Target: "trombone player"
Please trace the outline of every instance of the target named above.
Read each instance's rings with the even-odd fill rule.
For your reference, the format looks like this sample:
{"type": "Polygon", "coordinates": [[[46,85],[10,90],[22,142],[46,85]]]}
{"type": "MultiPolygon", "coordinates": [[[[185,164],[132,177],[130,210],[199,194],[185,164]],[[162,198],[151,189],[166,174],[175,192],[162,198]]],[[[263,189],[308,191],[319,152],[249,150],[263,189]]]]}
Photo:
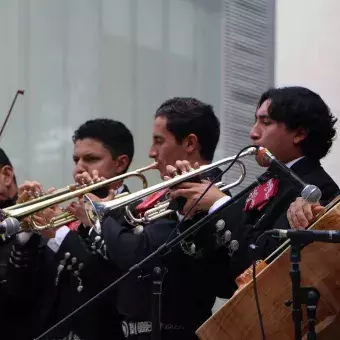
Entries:
{"type": "MultiPolygon", "coordinates": [[[[51,229],[40,233],[44,236],[41,240],[40,235],[29,233],[20,233],[25,235],[25,240],[19,239],[12,259],[10,282],[16,281],[17,292],[25,291],[25,300],[31,302],[32,329],[26,331],[27,339],[38,336],[110,283],[120,275],[119,269],[106,261],[97,253],[93,254],[88,240],[89,229],[86,225],[75,222],[57,229],[51,229]],[[18,263],[25,260],[19,258],[18,252],[24,252],[30,255],[30,263],[24,263],[29,269],[17,268],[18,263]],[[96,280],[92,280],[91,275],[96,276],[96,280]],[[20,286],[24,283],[25,287],[20,286]]],[[[109,119],[94,119],[83,123],[73,134],[74,150],[73,158],[74,162],[73,175],[76,181],[81,173],[88,172],[99,178],[103,177],[110,178],[126,172],[131,163],[134,152],[133,136],[126,126],[120,122],[109,119]]],[[[102,300],[98,306],[99,311],[91,309],[84,315],[74,319],[72,324],[67,329],[63,329],[57,334],[51,334],[57,338],[78,339],[108,339],[106,338],[122,339],[121,319],[115,308],[115,293],[113,292],[106,301],[102,300]]],[[[44,224],[62,211],[57,207],[50,207],[37,214],[34,218],[38,223],[44,224]]],[[[42,190],[41,185],[36,182],[26,182],[21,188],[23,197],[29,192],[34,194],[42,190]]],[[[72,212],[78,212],[79,221],[86,220],[78,202],[74,202],[67,208],[72,212]]],[[[110,188],[117,193],[128,192],[128,188],[120,181],[110,188]]],[[[97,196],[104,197],[108,195],[109,189],[96,191],[97,196]]],[[[119,222],[123,222],[123,214],[116,213],[119,222]]]]}

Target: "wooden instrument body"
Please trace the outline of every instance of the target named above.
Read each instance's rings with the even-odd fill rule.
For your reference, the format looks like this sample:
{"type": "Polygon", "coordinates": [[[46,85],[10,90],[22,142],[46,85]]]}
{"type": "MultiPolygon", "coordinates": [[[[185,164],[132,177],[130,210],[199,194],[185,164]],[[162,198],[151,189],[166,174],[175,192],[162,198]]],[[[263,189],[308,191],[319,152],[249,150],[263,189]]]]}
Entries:
{"type": "MultiPolygon", "coordinates": [[[[317,310],[317,325],[318,339],[340,339],[340,244],[334,243],[320,243],[315,242],[302,249],[300,266],[301,274],[301,287],[309,286],[317,288],[321,295],[317,310]]],[[[292,290],[290,276],[290,246],[264,269],[257,274],[257,284],[266,337],[267,339],[284,340],[294,339],[294,326],[291,313],[293,307],[286,307],[284,302],[292,298],[292,290]]],[[[259,320],[256,307],[253,288],[253,280],[236,292],[234,296],[203,324],[196,332],[200,340],[254,340],[261,339],[259,320]]],[[[330,205],[327,212],[323,215],[312,225],[310,229],[321,230],[340,230],[340,203],[339,198],[330,205]]],[[[303,304],[303,335],[307,333],[307,321],[305,309],[303,304]]]]}

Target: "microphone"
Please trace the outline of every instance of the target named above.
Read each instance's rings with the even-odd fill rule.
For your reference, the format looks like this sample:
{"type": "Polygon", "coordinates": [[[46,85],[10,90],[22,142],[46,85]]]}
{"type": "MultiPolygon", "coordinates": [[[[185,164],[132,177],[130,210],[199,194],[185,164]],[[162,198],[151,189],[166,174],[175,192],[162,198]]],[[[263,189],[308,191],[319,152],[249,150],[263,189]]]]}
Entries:
{"type": "Polygon", "coordinates": [[[262,147],[258,147],[258,153],[264,160],[269,162],[270,164],[274,164],[280,170],[292,181],[296,184],[303,188],[301,194],[302,198],[307,202],[311,204],[318,203],[322,195],[321,190],[317,186],[305,183],[292,171],[284,164],[278,160],[272,155],[268,149],[262,147]]]}
{"type": "Polygon", "coordinates": [[[269,230],[265,231],[265,234],[275,237],[284,239],[288,239],[300,241],[301,243],[308,242],[319,242],[336,243],[340,243],[340,231],[334,230],[292,230],[278,229],[269,230]]]}
{"type": "Polygon", "coordinates": [[[0,223],[0,234],[2,234],[6,236],[7,237],[9,237],[19,232],[20,230],[20,223],[17,219],[12,217],[9,217],[0,223]]]}

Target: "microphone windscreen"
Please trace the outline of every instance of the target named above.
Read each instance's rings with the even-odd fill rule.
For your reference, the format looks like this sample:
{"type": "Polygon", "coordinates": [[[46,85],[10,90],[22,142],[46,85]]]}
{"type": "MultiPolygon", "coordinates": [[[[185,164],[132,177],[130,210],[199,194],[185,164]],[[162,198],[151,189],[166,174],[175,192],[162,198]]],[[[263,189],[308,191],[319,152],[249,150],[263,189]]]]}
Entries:
{"type": "Polygon", "coordinates": [[[309,203],[314,204],[312,203],[317,203],[320,201],[322,194],[319,188],[314,185],[307,185],[302,191],[301,195],[304,200],[309,203]]]}
{"type": "Polygon", "coordinates": [[[12,217],[7,217],[2,223],[1,221],[1,226],[5,228],[5,235],[7,236],[11,236],[19,232],[20,228],[20,223],[17,219],[12,217]]]}

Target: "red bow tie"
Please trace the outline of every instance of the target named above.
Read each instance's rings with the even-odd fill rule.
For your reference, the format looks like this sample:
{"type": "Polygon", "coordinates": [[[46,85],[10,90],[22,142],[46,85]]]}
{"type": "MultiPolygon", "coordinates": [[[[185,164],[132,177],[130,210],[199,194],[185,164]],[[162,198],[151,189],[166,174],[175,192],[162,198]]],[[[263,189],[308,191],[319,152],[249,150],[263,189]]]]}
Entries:
{"type": "Polygon", "coordinates": [[[277,194],[278,190],[278,183],[279,185],[278,179],[272,178],[266,182],[254,188],[249,195],[246,201],[243,211],[249,211],[255,209],[259,211],[261,211],[266,205],[270,200],[273,197],[277,194]]]}

